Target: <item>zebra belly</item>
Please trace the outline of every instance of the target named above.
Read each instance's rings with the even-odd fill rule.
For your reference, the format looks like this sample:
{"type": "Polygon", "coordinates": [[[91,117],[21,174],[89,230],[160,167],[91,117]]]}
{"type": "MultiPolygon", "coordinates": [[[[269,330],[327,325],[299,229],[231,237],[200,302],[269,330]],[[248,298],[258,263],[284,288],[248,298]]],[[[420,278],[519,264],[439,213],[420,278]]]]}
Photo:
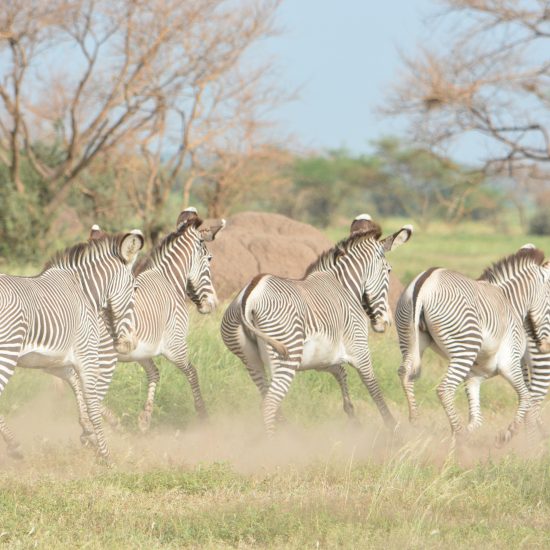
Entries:
{"type": "Polygon", "coordinates": [[[304,344],[302,356],[302,360],[299,367],[300,370],[314,369],[327,367],[347,361],[347,355],[343,344],[339,342],[336,343],[329,338],[323,335],[318,335],[307,340],[304,344]]]}
{"type": "Polygon", "coordinates": [[[161,354],[162,348],[162,343],[155,343],[140,341],[134,350],[128,355],[120,355],[119,360],[126,362],[137,361],[154,357],[161,354]]]}
{"type": "Polygon", "coordinates": [[[23,350],[17,362],[17,367],[28,368],[59,368],[74,365],[74,356],[72,351],[64,350],[53,350],[42,348],[35,348],[33,349],[23,350]]]}

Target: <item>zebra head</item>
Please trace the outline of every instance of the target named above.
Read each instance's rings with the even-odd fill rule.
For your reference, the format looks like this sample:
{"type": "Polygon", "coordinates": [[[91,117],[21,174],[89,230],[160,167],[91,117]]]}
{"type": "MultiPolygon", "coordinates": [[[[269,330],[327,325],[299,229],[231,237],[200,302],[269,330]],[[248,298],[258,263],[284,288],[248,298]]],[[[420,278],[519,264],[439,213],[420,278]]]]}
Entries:
{"type": "Polygon", "coordinates": [[[144,244],[144,238],[140,230],[134,230],[123,237],[120,243],[119,256],[123,261],[119,263],[113,277],[111,277],[105,293],[105,317],[114,340],[114,347],[119,354],[126,354],[130,352],[136,347],[137,341],[135,333],[134,302],[134,293],[136,282],[132,270],[137,254],[142,248],[144,244]]]}
{"type": "Polygon", "coordinates": [[[478,280],[485,280],[502,288],[515,311],[523,321],[527,332],[534,341],[541,352],[545,353],[550,352],[550,261],[545,261],[543,251],[528,243],[515,253],[497,262],[483,272],[478,280]]]}
{"type": "Polygon", "coordinates": [[[93,226],[88,243],[81,243],[56,254],[46,265],[45,270],[54,267],[71,270],[77,275],[83,289],[99,315],[103,315],[108,329],[113,337],[118,352],[125,353],[130,351],[135,347],[134,300],[135,278],[131,271],[138,252],[142,249],[144,241],[141,231],[135,230],[125,234],[111,235],[100,230],[98,226],[93,226]]]}
{"type": "Polygon", "coordinates": [[[335,260],[339,257],[344,256],[348,258],[344,261],[340,261],[340,279],[361,302],[370,319],[373,330],[377,332],[384,332],[391,323],[391,313],[388,300],[390,266],[386,259],[385,254],[408,241],[412,233],[412,226],[407,225],[392,235],[380,240],[381,229],[368,215],[362,214],[354,219],[350,229],[350,236],[335,247],[335,260]]]}
{"type": "Polygon", "coordinates": [[[550,353],[550,261],[547,261],[535,267],[533,275],[533,281],[534,285],[531,302],[528,307],[526,325],[538,348],[543,353],[550,353]]]}
{"type": "Polygon", "coordinates": [[[214,287],[212,281],[210,264],[212,259],[212,255],[209,251],[205,243],[214,240],[218,232],[224,228],[226,222],[222,218],[220,226],[202,227],[198,230],[199,237],[195,244],[196,244],[190,271],[188,276],[186,292],[197,308],[199,312],[205,314],[210,313],[217,307],[218,301],[217,295],[214,287]]]}
{"type": "Polygon", "coordinates": [[[186,235],[190,252],[190,262],[186,285],[186,292],[197,308],[200,313],[205,314],[212,312],[217,306],[218,300],[212,281],[210,266],[212,256],[204,243],[214,240],[218,232],[225,227],[225,220],[221,220],[221,225],[202,228],[202,221],[198,216],[197,211],[193,206],[181,212],[178,218],[176,231],[186,235]]]}
{"type": "Polygon", "coordinates": [[[389,289],[389,275],[391,271],[391,267],[386,258],[386,253],[394,250],[409,240],[413,230],[412,225],[406,225],[398,231],[381,240],[373,240],[373,251],[366,265],[362,301],[365,310],[369,316],[373,330],[377,332],[384,332],[392,320],[388,297],[389,289]]]}

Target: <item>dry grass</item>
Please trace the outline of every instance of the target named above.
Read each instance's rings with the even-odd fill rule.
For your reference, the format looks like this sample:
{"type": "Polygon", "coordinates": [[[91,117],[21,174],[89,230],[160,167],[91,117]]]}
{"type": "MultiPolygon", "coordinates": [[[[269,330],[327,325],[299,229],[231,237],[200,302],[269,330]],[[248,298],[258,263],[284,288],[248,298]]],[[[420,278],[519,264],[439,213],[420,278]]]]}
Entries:
{"type": "MultiPolygon", "coordinates": [[[[69,393],[58,394],[48,376],[26,371],[14,375],[0,401],[0,409],[23,442],[25,461],[10,460],[0,445],[0,546],[8,548],[402,548],[550,548],[550,447],[545,441],[535,453],[525,453],[522,436],[500,451],[493,446],[495,432],[511,420],[517,400],[505,382],[493,379],[481,388],[486,425],[465,445],[450,453],[449,428],[433,390],[443,374],[444,362],[428,353],[416,388],[422,415],[418,426],[408,427],[405,402],[396,374],[400,358],[395,335],[372,336],[374,366],[390,407],[401,422],[399,433],[391,438],[382,428],[380,418],[358,377],[350,371],[351,392],[362,426],[350,427],[342,411],[339,389],[331,376],[312,372],[298,375],[284,404],[287,422],[273,440],[264,439],[257,392],[241,364],[224,349],[217,332],[221,313],[206,317],[194,316],[190,345],[212,419],[204,425],[196,421],[189,389],[181,374],[163,360],[152,432],[144,437],[136,431],[136,418],[145,397],[145,376],[137,365],[119,366],[107,402],[123,418],[124,433],[107,432],[114,463],[111,469],[97,464],[90,450],[79,448],[75,406],[69,393]]],[[[416,273],[416,265],[440,263],[443,250],[456,249],[453,260],[477,274],[490,260],[478,251],[484,248],[499,257],[514,248],[503,235],[493,248],[494,235],[468,243],[468,236],[443,236],[427,240],[418,235],[392,259],[396,273],[416,273]]],[[[458,407],[465,414],[465,397],[459,390],[458,407]]],[[[550,412],[547,407],[545,422],[550,426],[550,412]]],[[[514,237],[520,244],[529,239],[514,237]]]]}

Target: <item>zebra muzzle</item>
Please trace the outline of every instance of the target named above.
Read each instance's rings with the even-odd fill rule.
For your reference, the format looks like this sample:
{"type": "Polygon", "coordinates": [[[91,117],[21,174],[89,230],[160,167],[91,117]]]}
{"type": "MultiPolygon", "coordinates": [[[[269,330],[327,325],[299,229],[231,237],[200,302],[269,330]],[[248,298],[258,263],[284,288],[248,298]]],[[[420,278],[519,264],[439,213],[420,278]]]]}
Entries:
{"type": "Polygon", "coordinates": [[[218,301],[216,297],[212,296],[207,299],[201,301],[200,306],[198,309],[199,313],[204,314],[208,314],[214,311],[218,305],[218,301]]]}
{"type": "Polygon", "coordinates": [[[385,332],[389,324],[388,321],[384,320],[378,320],[375,322],[371,323],[371,325],[374,331],[378,333],[382,333],[385,332]]]}
{"type": "Polygon", "coordinates": [[[550,339],[546,339],[542,341],[538,347],[541,352],[544,353],[549,353],[550,351],[550,339]]]}
{"type": "Polygon", "coordinates": [[[127,338],[120,338],[115,342],[114,346],[116,351],[120,354],[125,355],[129,353],[135,349],[137,345],[137,339],[133,338],[125,337],[127,338]]]}

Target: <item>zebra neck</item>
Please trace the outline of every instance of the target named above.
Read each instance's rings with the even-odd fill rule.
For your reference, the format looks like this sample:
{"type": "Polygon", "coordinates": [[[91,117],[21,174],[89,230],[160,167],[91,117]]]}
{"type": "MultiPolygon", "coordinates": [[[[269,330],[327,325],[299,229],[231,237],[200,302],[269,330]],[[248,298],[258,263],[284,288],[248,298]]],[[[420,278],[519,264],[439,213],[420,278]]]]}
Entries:
{"type": "Polygon", "coordinates": [[[496,283],[504,292],[515,313],[524,321],[526,317],[530,308],[533,294],[533,290],[531,285],[518,287],[517,280],[509,280],[499,281],[496,283]]]}
{"type": "Polygon", "coordinates": [[[191,257],[178,247],[174,247],[166,251],[155,263],[155,268],[170,284],[181,296],[185,297],[188,278],[191,264],[191,257]]]}
{"type": "Polygon", "coordinates": [[[98,313],[102,311],[105,305],[107,290],[103,278],[93,271],[74,268],[67,270],[74,275],[85,295],[89,300],[94,310],[98,313]]]}
{"type": "Polygon", "coordinates": [[[361,302],[363,293],[364,266],[357,260],[351,256],[347,256],[338,262],[332,271],[335,276],[342,286],[349,290],[355,297],[357,301],[361,302]]]}

